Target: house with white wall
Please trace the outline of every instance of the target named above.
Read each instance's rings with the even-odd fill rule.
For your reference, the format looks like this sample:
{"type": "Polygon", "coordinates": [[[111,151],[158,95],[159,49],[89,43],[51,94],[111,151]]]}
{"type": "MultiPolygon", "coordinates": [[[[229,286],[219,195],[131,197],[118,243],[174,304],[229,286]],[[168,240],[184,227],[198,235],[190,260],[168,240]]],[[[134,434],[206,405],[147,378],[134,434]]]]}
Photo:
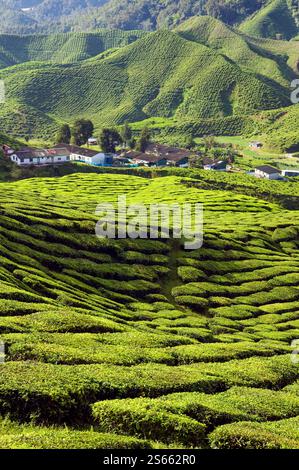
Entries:
{"type": "Polygon", "coordinates": [[[111,165],[113,162],[113,155],[97,151],[74,145],[68,144],[59,144],[54,147],[55,148],[62,146],[68,151],[70,156],[70,160],[97,166],[102,166],[111,165]]]}
{"type": "Polygon", "coordinates": [[[224,161],[220,160],[216,160],[216,161],[208,157],[205,157],[203,160],[203,168],[204,170],[223,171],[228,171],[229,167],[229,165],[224,161]]]}
{"type": "Polygon", "coordinates": [[[282,175],[280,170],[270,165],[263,165],[256,168],[254,173],[255,177],[260,178],[273,180],[277,180],[282,179],[282,175]]]}
{"type": "Polygon", "coordinates": [[[41,165],[58,164],[65,163],[70,161],[70,155],[67,149],[58,147],[59,148],[47,149],[40,149],[25,147],[19,150],[11,152],[8,155],[12,162],[13,162],[20,166],[37,165],[41,165]]]}
{"type": "Polygon", "coordinates": [[[88,138],[88,142],[87,140],[88,145],[97,145],[98,143],[97,139],[93,137],[88,138]]]}
{"type": "Polygon", "coordinates": [[[283,177],[299,177],[299,169],[284,169],[286,170],[282,170],[281,173],[283,177]]]}
{"type": "Polygon", "coordinates": [[[262,148],[263,146],[262,142],[258,141],[253,141],[249,143],[249,147],[252,149],[257,150],[262,148]]]}

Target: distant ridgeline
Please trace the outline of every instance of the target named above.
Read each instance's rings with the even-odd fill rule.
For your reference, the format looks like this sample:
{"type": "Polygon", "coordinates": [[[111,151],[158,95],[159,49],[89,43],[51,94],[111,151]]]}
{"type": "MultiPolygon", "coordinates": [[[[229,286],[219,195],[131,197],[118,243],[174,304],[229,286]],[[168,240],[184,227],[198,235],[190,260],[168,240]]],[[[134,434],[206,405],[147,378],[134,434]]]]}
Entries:
{"type": "Polygon", "coordinates": [[[294,117],[299,113],[297,106],[290,107],[290,82],[298,76],[299,50],[297,41],[258,39],[238,31],[211,17],[203,16],[191,18],[171,31],[163,30],[151,33],[139,31],[101,30],[97,32],[26,36],[0,35],[0,80],[4,80],[6,91],[6,102],[1,106],[0,113],[2,132],[19,137],[35,137],[51,139],[62,122],[71,123],[79,117],[89,118],[94,122],[97,132],[104,125],[110,126],[147,120],[149,125],[166,134],[179,133],[236,135],[243,133],[269,133],[269,145],[283,149],[292,149],[298,142],[298,137],[290,123],[289,116],[294,117]]]}
{"type": "Polygon", "coordinates": [[[275,38],[276,34],[280,34],[285,39],[298,36],[299,12],[298,0],[186,0],[182,1],[168,0],[159,1],[155,0],[124,0],[120,2],[116,0],[62,0],[58,2],[54,0],[6,0],[1,2],[0,11],[1,19],[0,32],[29,34],[31,33],[85,31],[97,28],[118,28],[126,30],[139,29],[150,31],[163,28],[173,28],[190,17],[197,15],[209,15],[219,19],[230,25],[239,26],[246,32],[263,37],[275,38]]]}

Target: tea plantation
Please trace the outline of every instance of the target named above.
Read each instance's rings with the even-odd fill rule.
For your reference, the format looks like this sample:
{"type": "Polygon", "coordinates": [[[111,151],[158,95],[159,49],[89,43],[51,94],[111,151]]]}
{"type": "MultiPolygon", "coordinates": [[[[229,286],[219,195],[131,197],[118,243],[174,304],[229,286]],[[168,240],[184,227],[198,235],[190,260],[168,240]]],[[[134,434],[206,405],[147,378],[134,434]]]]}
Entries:
{"type": "Polygon", "coordinates": [[[248,34],[261,37],[269,37],[274,38],[279,35],[286,39],[290,39],[298,35],[298,21],[299,13],[298,2],[295,0],[270,0],[265,7],[255,12],[255,13],[252,17],[248,18],[241,24],[240,29],[248,34]]]}
{"type": "MultiPolygon", "coordinates": [[[[79,173],[58,178],[36,178],[0,184],[0,339],[5,345],[5,363],[0,364],[0,448],[204,448],[299,448],[298,422],[299,406],[299,366],[291,358],[291,342],[299,337],[299,207],[283,208],[279,199],[266,200],[258,193],[246,194],[245,180],[235,192],[224,187],[223,182],[210,180],[209,187],[200,187],[198,175],[194,178],[178,175],[150,178],[135,175],[79,173]],[[204,243],[201,249],[190,251],[184,250],[183,241],[171,239],[99,239],[95,236],[96,206],[102,202],[116,203],[118,195],[127,195],[127,203],[204,203],[204,243]]],[[[289,191],[295,197],[299,195],[299,183],[275,183],[272,192],[278,194],[289,191]]]]}
{"type": "MultiPolygon", "coordinates": [[[[91,118],[98,134],[103,125],[120,125],[127,121],[132,123],[158,118],[172,121],[175,132],[185,135],[191,133],[195,136],[210,134],[218,135],[261,134],[273,123],[281,126],[277,119],[294,107],[290,106],[290,82],[297,77],[298,47],[296,41],[276,41],[251,37],[231,28],[220,21],[206,16],[191,18],[172,31],[161,30],[150,33],[138,31],[117,31],[102,30],[92,33],[74,33],[30,36],[0,35],[0,80],[5,81],[6,101],[1,105],[0,114],[3,133],[20,137],[33,137],[51,141],[62,122],[72,124],[77,117],[91,118]],[[264,116],[261,112],[267,110],[270,114],[264,116]]],[[[289,132],[284,126],[275,147],[279,146],[284,135],[289,132]]],[[[293,132],[288,141],[288,146],[298,141],[293,132]]]]}

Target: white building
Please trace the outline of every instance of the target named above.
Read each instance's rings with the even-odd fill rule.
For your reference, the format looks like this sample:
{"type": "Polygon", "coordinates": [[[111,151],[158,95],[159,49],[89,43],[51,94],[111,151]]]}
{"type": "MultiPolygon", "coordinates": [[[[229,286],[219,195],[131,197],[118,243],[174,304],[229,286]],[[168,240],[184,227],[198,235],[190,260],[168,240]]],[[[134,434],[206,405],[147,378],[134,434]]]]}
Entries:
{"type": "Polygon", "coordinates": [[[205,157],[203,160],[203,168],[204,170],[223,171],[228,171],[229,169],[229,165],[225,162],[221,160],[214,161],[214,160],[208,157],[205,157]]]}
{"type": "Polygon", "coordinates": [[[69,152],[70,158],[71,161],[75,161],[85,163],[90,165],[101,166],[109,165],[113,163],[113,155],[93,150],[88,149],[74,145],[66,144],[59,144],[54,147],[59,148],[60,146],[64,146],[65,150],[69,152]]]}
{"type": "Polygon", "coordinates": [[[93,137],[89,137],[91,138],[88,138],[88,145],[97,145],[98,143],[97,139],[93,137]]]}
{"type": "Polygon", "coordinates": [[[256,168],[254,173],[255,177],[273,180],[277,180],[282,179],[282,175],[280,170],[276,168],[269,165],[264,165],[256,168]]]}
{"type": "Polygon", "coordinates": [[[249,143],[249,147],[256,150],[259,149],[261,149],[263,146],[262,142],[258,141],[253,141],[249,143]]]}
{"type": "Polygon", "coordinates": [[[281,173],[283,177],[299,177],[299,169],[284,169],[286,170],[282,170],[281,173]]]}
{"type": "Polygon", "coordinates": [[[76,146],[64,144],[59,144],[50,149],[39,149],[27,147],[22,148],[16,151],[7,146],[2,147],[6,156],[19,166],[60,164],[72,161],[77,161],[91,165],[100,166],[112,165],[113,161],[113,155],[76,146]]]}
{"type": "Polygon", "coordinates": [[[40,149],[26,147],[8,154],[9,158],[15,163],[20,166],[31,165],[41,165],[58,164],[65,163],[70,161],[70,155],[67,149],[63,148],[45,149],[40,149]]]}
{"type": "Polygon", "coordinates": [[[204,157],[206,158],[203,158],[203,169],[206,170],[211,170],[214,163],[214,160],[208,157],[204,157]]]}

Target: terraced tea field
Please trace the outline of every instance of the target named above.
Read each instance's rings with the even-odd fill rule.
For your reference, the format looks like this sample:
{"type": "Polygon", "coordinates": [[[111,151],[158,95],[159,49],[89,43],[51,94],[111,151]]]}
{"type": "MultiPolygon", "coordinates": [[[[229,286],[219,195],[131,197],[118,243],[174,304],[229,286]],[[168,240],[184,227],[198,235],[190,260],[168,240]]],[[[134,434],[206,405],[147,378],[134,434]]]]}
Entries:
{"type": "MultiPolygon", "coordinates": [[[[299,337],[299,210],[287,210],[278,204],[237,192],[212,188],[204,189],[190,185],[194,180],[177,175],[148,179],[130,175],[96,174],[75,174],[59,178],[38,178],[0,185],[0,338],[5,344],[5,363],[0,365],[1,448],[163,448],[167,447],[268,448],[299,448],[298,422],[299,406],[299,368],[291,359],[291,342],[299,337]],[[128,203],[179,202],[203,202],[205,223],[204,244],[200,250],[186,251],[178,240],[100,240],[95,237],[95,207],[101,202],[115,202],[119,194],[126,194],[128,203]]],[[[298,194],[299,185],[292,183],[292,191],[298,194]]],[[[283,188],[284,183],[276,183],[275,192],[283,188]]]]}

